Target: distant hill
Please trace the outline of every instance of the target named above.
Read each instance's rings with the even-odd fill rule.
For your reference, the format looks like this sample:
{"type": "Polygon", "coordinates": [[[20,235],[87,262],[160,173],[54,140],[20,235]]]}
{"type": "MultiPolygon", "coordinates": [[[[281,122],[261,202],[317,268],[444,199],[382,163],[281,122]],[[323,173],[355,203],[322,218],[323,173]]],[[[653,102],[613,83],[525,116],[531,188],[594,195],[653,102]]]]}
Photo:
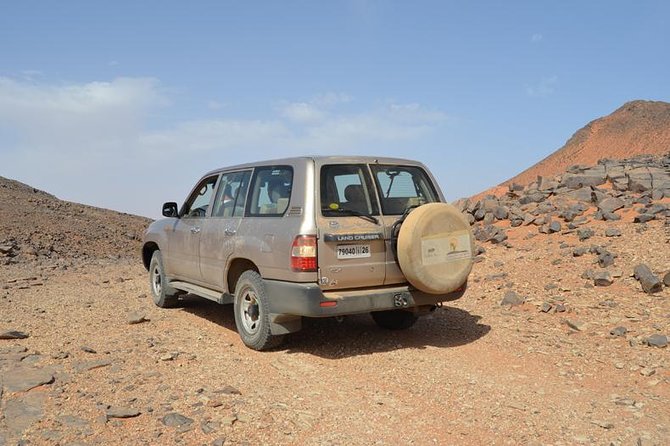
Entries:
{"type": "Polygon", "coordinates": [[[642,154],[662,155],[670,152],[670,102],[636,100],[625,104],[611,114],[592,121],[573,135],[564,146],[541,161],[512,178],[504,182],[499,186],[506,186],[512,183],[526,185],[536,180],[538,176],[552,176],[563,173],[569,166],[576,165],[593,166],[601,159],[623,159],[642,154]]]}
{"type": "Polygon", "coordinates": [[[0,264],[18,263],[64,259],[84,259],[128,257],[139,257],[141,239],[144,229],[152,221],[146,218],[61,200],[50,194],[14,180],[0,177],[0,259],[0,264]]]}

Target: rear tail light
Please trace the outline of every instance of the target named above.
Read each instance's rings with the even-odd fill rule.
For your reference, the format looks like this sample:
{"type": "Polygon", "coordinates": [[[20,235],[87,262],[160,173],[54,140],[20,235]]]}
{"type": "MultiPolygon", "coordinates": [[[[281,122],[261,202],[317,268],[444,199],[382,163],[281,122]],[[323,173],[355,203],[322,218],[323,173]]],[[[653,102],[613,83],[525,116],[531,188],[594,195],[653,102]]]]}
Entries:
{"type": "Polygon", "coordinates": [[[316,272],[318,267],[317,260],[317,240],[315,235],[299,235],[294,240],[291,249],[291,267],[293,271],[302,272],[316,272]]]}

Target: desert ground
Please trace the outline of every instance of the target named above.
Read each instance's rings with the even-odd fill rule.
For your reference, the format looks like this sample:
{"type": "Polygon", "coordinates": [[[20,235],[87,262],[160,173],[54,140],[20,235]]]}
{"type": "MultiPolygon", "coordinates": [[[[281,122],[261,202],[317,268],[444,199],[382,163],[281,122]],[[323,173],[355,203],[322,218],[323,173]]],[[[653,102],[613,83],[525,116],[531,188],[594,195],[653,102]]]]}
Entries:
{"type": "Polygon", "coordinates": [[[155,307],[149,294],[148,277],[138,258],[129,256],[11,263],[0,268],[0,332],[19,331],[27,338],[0,340],[1,401],[0,444],[57,444],[62,445],[141,444],[251,445],[260,444],[522,444],[565,445],[580,444],[663,445],[670,440],[670,349],[647,344],[650,336],[670,334],[670,288],[647,295],[630,273],[642,261],[656,272],[668,267],[669,224],[658,219],[641,225],[627,219],[589,224],[596,234],[585,242],[569,231],[541,235],[533,225],[507,228],[507,245],[486,243],[471,276],[468,292],[462,299],[440,308],[405,332],[380,330],[367,314],[337,319],[311,320],[280,349],[262,354],[244,347],[235,330],[232,309],[188,295],[178,308],[166,310],[155,307]],[[594,268],[595,254],[573,257],[574,248],[602,245],[616,255],[614,285],[594,288],[592,280],[580,278],[584,270],[594,268]],[[514,291],[524,303],[500,305],[508,291],[514,291]],[[606,228],[620,229],[621,237],[604,237],[606,228]]]}

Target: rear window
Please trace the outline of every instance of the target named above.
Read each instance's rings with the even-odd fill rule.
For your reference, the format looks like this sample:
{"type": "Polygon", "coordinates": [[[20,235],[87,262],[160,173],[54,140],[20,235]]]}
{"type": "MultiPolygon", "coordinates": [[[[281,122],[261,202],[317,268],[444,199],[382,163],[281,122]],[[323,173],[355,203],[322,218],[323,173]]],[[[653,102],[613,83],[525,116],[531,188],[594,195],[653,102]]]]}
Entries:
{"type": "Polygon", "coordinates": [[[342,165],[336,164],[332,165],[324,165],[321,169],[321,210],[323,216],[336,216],[356,214],[373,215],[379,215],[378,206],[367,166],[363,164],[350,164],[342,165]]]}
{"type": "Polygon", "coordinates": [[[382,213],[386,215],[401,215],[408,207],[421,205],[426,203],[438,201],[436,192],[429,178],[423,169],[413,166],[387,165],[371,165],[381,202],[382,213]]]}

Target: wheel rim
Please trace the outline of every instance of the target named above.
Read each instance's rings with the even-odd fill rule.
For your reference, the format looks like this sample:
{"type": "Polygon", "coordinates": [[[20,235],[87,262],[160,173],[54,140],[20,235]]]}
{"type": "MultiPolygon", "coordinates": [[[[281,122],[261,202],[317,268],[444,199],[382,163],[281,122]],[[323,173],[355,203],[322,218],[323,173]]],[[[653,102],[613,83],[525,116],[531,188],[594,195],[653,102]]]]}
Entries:
{"type": "Polygon", "coordinates": [[[258,299],[256,294],[252,289],[246,288],[242,294],[240,304],[240,319],[245,330],[250,334],[255,334],[258,330],[260,323],[260,308],[258,304],[258,299]]]}
{"type": "Polygon", "coordinates": [[[152,286],[154,293],[156,296],[160,296],[162,288],[162,284],[160,271],[157,265],[153,270],[152,273],[152,286]]]}

